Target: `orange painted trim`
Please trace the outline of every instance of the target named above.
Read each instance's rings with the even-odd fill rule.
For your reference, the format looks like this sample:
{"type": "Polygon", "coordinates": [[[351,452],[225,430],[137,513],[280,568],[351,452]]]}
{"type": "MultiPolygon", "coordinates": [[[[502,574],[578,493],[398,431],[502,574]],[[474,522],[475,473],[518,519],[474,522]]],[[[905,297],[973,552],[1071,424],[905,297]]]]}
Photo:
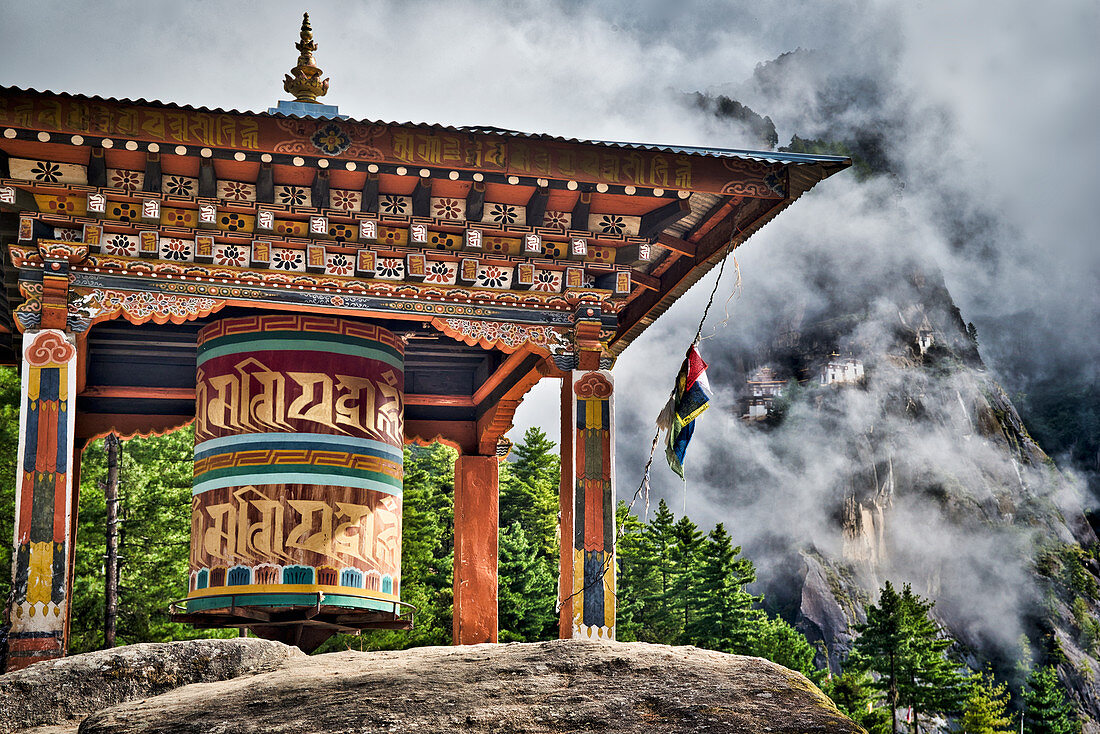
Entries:
{"type": "Polygon", "coordinates": [[[469,454],[476,453],[477,449],[476,429],[473,421],[408,420],[407,420],[404,424],[405,442],[426,445],[436,442],[442,443],[456,449],[461,453],[469,454]]]}
{"type": "Polygon", "coordinates": [[[524,345],[508,356],[496,371],[479,387],[474,392],[472,399],[475,404],[479,404],[508,377],[516,370],[533,350],[528,345],[524,345]]]}
{"type": "Polygon", "coordinates": [[[690,237],[692,244],[697,242],[720,222],[724,220],[734,209],[738,205],[742,202],[742,197],[737,196],[733,196],[711,217],[707,221],[702,223],[690,237]]]}
{"type": "Polygon", "coordinates": [[[195,400],[196,392],[194,388],[172,388],[125,386],[90,386],[78,392],[79,397],[114,398],[146,398],[172,400],[195,400]]]}
{"type": "Polygon", "coordinates": [[[123,438],[162,436],[180,429],[194,422],[194,416],[119,414],[77,413],[76,420],[76,440],[90,442],[114,432],[123,438]]]}
{"type": "Polygon", "coordinates": [[[469,396],[451,395],[405,394],[404,399],[404,405],[427,406],[460,407],[465,407],[470,408],[475,407],[475,400],[469,396]]]}

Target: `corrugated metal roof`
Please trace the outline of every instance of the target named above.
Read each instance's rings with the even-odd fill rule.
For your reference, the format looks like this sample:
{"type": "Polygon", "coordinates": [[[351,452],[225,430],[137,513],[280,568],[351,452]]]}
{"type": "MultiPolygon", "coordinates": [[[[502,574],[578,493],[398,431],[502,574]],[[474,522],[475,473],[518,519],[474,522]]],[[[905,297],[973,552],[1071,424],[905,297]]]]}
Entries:
{"type": "Polygon", "coordinates": [[[390,125],[451,132],[495,135],[535,140],[630,149],[696,156],[741,159],[762,162],[800,165],[805,164],[830,163],[840,165],[851,165],[849,157],[747,150],[743,149],[688,146],[674,146],[650,143],[639,143],[570,138],[540,133],[529,133],[490,126],[447,126],[435,123],[390,122],[349,118],[306,117],[279,113],[259,112],[186,105],[156,100],[117,98],[85,95],[11,86],[0,86],[0,90],[10,92],[40,94],[93,101],[158,107],[215,114],[252,115],[262,117],[338,121],[375,125],[390,125]]]}

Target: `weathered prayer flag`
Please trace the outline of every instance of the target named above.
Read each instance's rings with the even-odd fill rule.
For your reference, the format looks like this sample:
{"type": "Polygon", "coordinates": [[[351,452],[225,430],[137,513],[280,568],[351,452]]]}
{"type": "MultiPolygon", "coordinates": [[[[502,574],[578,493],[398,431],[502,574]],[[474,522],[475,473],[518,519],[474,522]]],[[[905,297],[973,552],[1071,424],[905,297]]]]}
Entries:
{"type": "Polygon", "coordinates": [[[660,426],[665,429],[667,441],[666,458],[671,469],[684,478],[683,463],[687,448],[694,431],[694,423],[697,417],[709,408],[711,392],[706,373],[707,365],[701,357],[694,345],[689,348],[676,380],[675,390],[659,421],[660,426]]]}

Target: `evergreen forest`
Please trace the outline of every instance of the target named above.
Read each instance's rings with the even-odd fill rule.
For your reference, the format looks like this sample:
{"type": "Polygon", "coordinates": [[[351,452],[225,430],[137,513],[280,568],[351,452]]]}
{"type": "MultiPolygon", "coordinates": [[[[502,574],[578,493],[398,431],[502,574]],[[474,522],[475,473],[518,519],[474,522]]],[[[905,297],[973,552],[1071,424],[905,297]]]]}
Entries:
{"type": "MultiPolygon", "coordinates": [[[[921,721],[952,720],[956,731],[983,734],[1011,733],[1022,729],[1030,734],[1079,732],[1080,725],[1052,668],[1036,666],[1016,696],[989,671],[972,672],[957,657],[956,645],[932,617],[933,602],[887,582],[867,612],[843,675],[833,676],[814,665],[818,650],[787,620],[766,611],[763,596],[753,593],[757,571],[723,523],[704,529],[686,516],[677,518],[662,499],[644,520],[618,504],[618,639],[698,647],[761,657],[798,671],[817,683],[841,709],[873,734],[917,729],[921,721]]],[[[169,621],[168,604],[184,595],[188,564],[193,433],[189,427],[162,437],[134,438],[121,442],[118,644],[238,635],[236,630],[201,630],[169,621]]],[[[529,429],[500,468],[499,621],[501,642],[549,640],[557,637],[558,489],[560,472],[556,447],[540,429],[529,429]]],[[[406,447],[403,505],[402,599],[417,608],[412,632],[376,631],[333,637],[317,651],[392,649],[451,643],[454,449],[435,444],[406,447]]],[[[74,654],[103,647],[106,453],[101,439],[86,448],[82,464],[70,651],[74,654]]],[[[18,383],[14,370],[0,370],[0,535],[12,537],[18,415],[18,383]]],[[[10,567],[11,544],[0,544],[0,566],[10,567]]],[[[7,598],[11,578],[1,574],[0,591],[7,598]]]]}

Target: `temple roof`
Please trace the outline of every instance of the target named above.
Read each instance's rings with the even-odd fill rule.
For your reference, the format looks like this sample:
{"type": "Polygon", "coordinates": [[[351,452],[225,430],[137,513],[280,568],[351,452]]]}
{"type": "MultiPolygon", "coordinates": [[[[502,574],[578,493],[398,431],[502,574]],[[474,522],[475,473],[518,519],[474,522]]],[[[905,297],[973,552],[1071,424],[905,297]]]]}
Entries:
{"type": "Polygon", "coordinates": [[[286,119],[321,120],[366,125],[397,126],[444,132],[482,134],[533,140],[697,156],[800,165],[811,164],[835,167],[837,171],[851,165],[851,157],[743,149],[602,140],[551,135],[546,133],[533,133],[486,125],[457,126],[413,121],[391,121],[354,118],[342,115],[299,115],[282,113],[271,107],[267,112],[189,105],[144,98],[132,99],[100,96],[0,85],[0,94],[13,93],[54,96],[67,99],[109,103],[127,106],[140,106],[223,115],[244,115],[286,119]]]}

